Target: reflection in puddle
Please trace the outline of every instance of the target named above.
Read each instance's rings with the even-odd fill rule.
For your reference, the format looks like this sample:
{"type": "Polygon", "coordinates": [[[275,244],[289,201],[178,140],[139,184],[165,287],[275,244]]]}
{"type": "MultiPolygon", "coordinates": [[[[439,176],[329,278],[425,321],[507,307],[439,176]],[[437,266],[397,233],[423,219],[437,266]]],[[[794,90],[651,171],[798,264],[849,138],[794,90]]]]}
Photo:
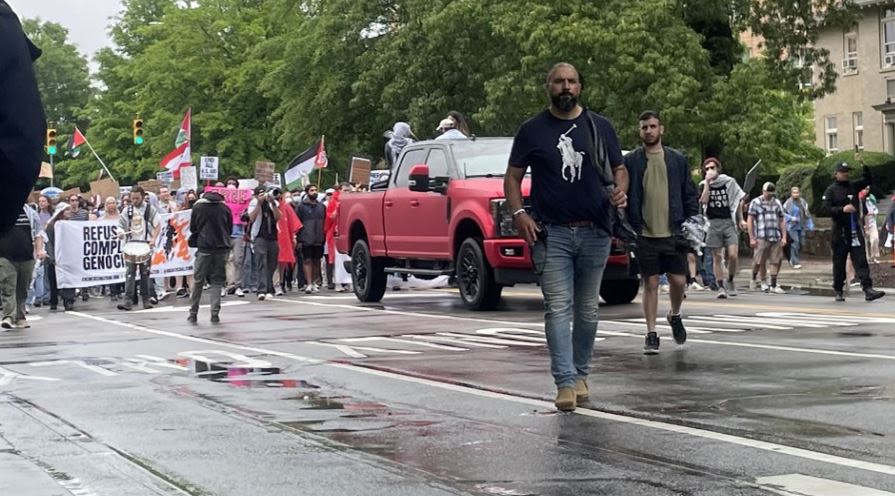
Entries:
{"type": "Polygon", "coordinates": [[[188,367],[197,377],[215,382],[226,383],[238,388],[299,388],[316,389],[320,387],[303,380],[277,378],[271,376],[279,376],[282,370],[278,367],[241,367],[233,366],[228,363],[217,362],[211,363],[193,360],[177,360],[178,364],[188,367]]]}

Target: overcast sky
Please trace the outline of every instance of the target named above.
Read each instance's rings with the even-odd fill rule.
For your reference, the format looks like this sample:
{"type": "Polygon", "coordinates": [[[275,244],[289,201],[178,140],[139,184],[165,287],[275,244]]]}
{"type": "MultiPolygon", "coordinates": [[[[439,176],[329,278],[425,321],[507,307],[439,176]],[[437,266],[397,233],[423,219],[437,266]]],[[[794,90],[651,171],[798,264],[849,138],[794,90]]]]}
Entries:
{"type": "Polygon", "coordinates": [[[90,60],[98,49],[112,44],[107,35],[107,28],[110,23],[110,18],[118,14],[121,8],[121,0],[5,0],[21,18],[33,18],[37,17],[45,21],[51,21],[61,24],[69,30],[69,40],[90,60]]]}

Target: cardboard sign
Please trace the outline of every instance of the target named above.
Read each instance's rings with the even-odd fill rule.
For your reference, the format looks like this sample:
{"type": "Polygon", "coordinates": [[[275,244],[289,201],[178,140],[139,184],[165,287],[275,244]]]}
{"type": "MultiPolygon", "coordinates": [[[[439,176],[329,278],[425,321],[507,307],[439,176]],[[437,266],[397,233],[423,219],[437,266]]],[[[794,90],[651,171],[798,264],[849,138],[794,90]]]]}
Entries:
{"type": "Polygon", "coordinates": [[[256,161],[255,166],[255,172],[254,179],[258,181],[259,184],[263,184],[272,183],[274,180],[275,168],[275,164],[271,162],[256,161]]]}
{"type": "Polygon", "coordinates": [[[180,168],[181,189],[190,190],[194,190],[198,188],[198,182],[197,171],[195,166],[189,166],[180,168]]]}
{"type": "Polygon", "coordinates": [[[41,193],[40,191],[32,191],[29,195],[28,200],[27,198],[27,203],[37,203],[38,200],[41,193]]]}
{"type": "Polygon", "coordinates": [[[357,184],[368,184],[370,179],[370,174],[372,163],[370,159],[359,157],[352,157],[351,162],[349,176],[349,182],[357,184]]]}
{"type": "Polygon", "coordinates": [[[138,185],[142,187],[146,192],[150,192],[158,194],[161,186],[161,184],[158,180],[152,179],[154,180],[147,180],[138,182],[138,185]]]}
{"type": "Polygon", "coordinates": [[[120,186],[118,182],[109,178],[96,181],[90,181],[90,196],[98,196],[103,199],[110,197],[118,197],[120,186]]]}
{"type": "Polygon", "coordinates": [[[200,168],[199,179],[213,181],[217,181],[219,176],[219,158],[214,156],[202,156],[200,160],[200,168]]]}
{"type": "Polygon", "coordinates": [[[77,196],[83,195],[79,187],[75,187],[64,191],[60,194],[61,200],[67,202],[69,198],[73,195],[79,195],[77,196]]]}

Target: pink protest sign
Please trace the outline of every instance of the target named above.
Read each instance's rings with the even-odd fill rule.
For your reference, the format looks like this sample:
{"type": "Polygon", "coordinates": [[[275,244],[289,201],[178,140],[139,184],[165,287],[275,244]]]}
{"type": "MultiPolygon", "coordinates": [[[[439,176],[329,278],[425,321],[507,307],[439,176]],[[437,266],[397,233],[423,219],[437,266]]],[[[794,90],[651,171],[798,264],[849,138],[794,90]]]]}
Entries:
{"type": "Polygon", "coordinates": [[[233,189],[222,187],[207,187],[204,191],[212,191],[221,194],[224,198],[227,205],[231,209],[233,223],[237,224],[241,223],[240,218],[241,214],[245,211],[251,201],[253,193],[251,189],[233,189]]]}

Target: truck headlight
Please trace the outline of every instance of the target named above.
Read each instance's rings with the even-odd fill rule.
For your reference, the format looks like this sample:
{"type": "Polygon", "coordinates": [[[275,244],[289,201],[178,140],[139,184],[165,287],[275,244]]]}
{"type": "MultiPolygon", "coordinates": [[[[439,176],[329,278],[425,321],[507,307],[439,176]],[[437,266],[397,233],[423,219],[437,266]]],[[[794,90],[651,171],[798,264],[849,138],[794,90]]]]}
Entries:
{"type": "Polygon", "coordinates": [[[512,214],[506,210],[506,199],[495,199],[491,201],[491,211],[497,236],[502,237],[510,237],[519,236],[513,222],[512,214]]]}

